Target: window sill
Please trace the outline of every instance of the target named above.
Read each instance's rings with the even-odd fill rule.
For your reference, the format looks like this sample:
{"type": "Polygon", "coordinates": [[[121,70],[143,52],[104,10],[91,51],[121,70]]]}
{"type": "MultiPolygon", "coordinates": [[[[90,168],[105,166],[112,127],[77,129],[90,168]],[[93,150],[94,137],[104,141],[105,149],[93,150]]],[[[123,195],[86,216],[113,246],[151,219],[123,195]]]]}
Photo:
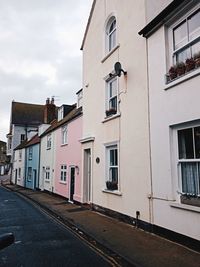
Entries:
{"type": "Polygon", "coordinates": [[[115,195],[122,196],[122,193],[121,192],[117,190],[113,190],[103,189],[102,192],[111,194],[115,195]]]}
{"type": "Polygon", "coordinates": [[[177,85],[190,79],[199,75],[200,73],[200,68],[197,69],[192,71],[188,73],[181,77],[176,78],[174,81],[172,81],[164,86],[164,90],[167,90],[177,85]]]}
{"type": "Polygon", "coordinates": [[[68,182],[60,181],[58,182],[61,184],[66,185],[67,183],[68,182]]]}
{"type": "Polygon", "coordinates": [[[50,180],[45,180],[45,183],[50,183],[50,180]]]}
{"type": "Polygon", "coordinates": [[[186,210],[200,213],[200,207],[194,206],[183,204],[176,202],[170,202],[170,206],[174,208],[176,208],[186,210]]]}
{"type": "Polygon", "coordinates": [[[104,120],[102,120],[102,123],[104,123],[113,119],[117,118],[121,116],[121,113],[117,113],[117,114],[112,115],[104,118],[104,120]]]}
{"type": "Polygon", "coordinates": [[[51,148],[52,147],[48,147],[47,149],[46,147],[46,150],[50,150],[51,148]]]}
{"type": "Polygon", "coordinates": [[[120,47],[120,44],[117,44],[112,50],[108,52],[108,53],[101,61],[101,63],[103,63],[107,60],[106,59],[110,57],[114,52],[115,51],[120,47]]]}
{"type": "Polygon", "coordinates": [[[67,143],[63,143],[65,144],[61,144],[61,147],[66,146],[69,144],[67,143]]]}

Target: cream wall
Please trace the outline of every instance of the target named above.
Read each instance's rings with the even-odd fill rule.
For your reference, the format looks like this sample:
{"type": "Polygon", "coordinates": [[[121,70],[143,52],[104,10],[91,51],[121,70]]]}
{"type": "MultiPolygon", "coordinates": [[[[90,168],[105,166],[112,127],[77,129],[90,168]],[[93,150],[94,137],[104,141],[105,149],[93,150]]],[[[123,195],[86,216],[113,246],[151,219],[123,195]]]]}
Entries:
{"type": "Polygon", "coordinates": [[[168,55],[167,46],[167,39],[165,36],[165,28],[163,26],[148,38],[148,56],[149,78],[150,112],[151,151],[152,165],[153,189],[153,202],[154,224],[161,226],[174,231],[200,240],[199,221],[200,223],[200,208],[181,204],[180,201],[180,195],[176,192],[179,190],[178,185],[178,180],[176,154],[178,149],[176,140],[177,134],[176,129],[179,125],[186,126],[187,122],[191,122],[200,119],[199,106],[200,90],[199,92],[200,75],[200,69],[193,72],[196,75],[187,80],[187,76],[171,83],[171,87],[165,85],[165,75],[168,68],[166,62],[168,55]]]}
{"type": "Polygon", "coordinates": [[[17,185],[24,186],[25,184],[25,153],[25,148],[22,149],[14,150],[13,168],[12,177],[12,182],[15,183],[15,174],[17,168],[17,185]],[[21,177],[19,177],[19,168],[21,168],[21,177]],[[20,150],[21,152],[21,159],[19,156],[20,150]]]}
{"type": "Polygon", "coordinates": [[[39,188],[42,190],[46,190],[52,192],[54,192],[55,188],[55,181],[54,183],[55,177],[55,133],[54,131],[50,133],[51,135],[51,149],[47,149],[47,136],[48,134],[44,136],[41,138],[40,149],[40,169],[39,184],[39,188]],[[50,180],[48,181],[45,179],[44,170],[45,167],[50,167],[50,180]]]}
{"type": "Polygon", "coordinates": [[[117,0],[112,0],[103,1],[97,0],[83,49],[83,126],[83,138],[90,137],[96,137],[93,144],[92,171],[92,202],[98,205],[135,217],[137,209],[141,213],[140,219],[149,222],[150,220],[148,195],[151,193],[150,184],[149,155],[148,118],[148,108],[146,68],[146,53],[145,40],[138,35],[138,33],[145,23],[145,2],[140,0],[135,1],[129,0],[125,2],[117,0]],[[122,75],[118,80],[119,84],[119,95],[120,103],[119,105],[121,116],[108,121],[104,121],[105,115],[105,83],[104,79],[109,73],[113,71],[114,63],[118,61],[121,62],[123,69],[127,71],[127,76],[122,75]],[[106,179],[105,174],[105,144],[114,141],[118,142],[119,148],[119,163],[120,167],[119,188],[118,194],[104,192],[106,179]],[[105,60],[104,44],[105,42],[104,35],[106,21],[110,14],[115,14],[117,21],[117,42],[120,46],[105,60]],[[96,157],[100,157],[100,163],[96,164],[96,157]]]}

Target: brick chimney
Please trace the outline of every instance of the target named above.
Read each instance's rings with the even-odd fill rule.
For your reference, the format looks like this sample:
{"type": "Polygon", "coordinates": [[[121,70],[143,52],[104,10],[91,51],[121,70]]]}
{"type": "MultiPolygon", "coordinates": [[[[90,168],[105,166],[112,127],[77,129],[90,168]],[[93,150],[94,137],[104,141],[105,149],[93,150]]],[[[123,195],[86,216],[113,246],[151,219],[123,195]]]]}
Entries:
{"type": "Polygon", "coordinates": [[[50,103],[50,98],[47,98],[46,103],[44,110],[44,123],[49,124],[55,119],[57,118],[56,113],[56,107],[54,103],[54,99],[52,96],[51,101],[50,103]]]}

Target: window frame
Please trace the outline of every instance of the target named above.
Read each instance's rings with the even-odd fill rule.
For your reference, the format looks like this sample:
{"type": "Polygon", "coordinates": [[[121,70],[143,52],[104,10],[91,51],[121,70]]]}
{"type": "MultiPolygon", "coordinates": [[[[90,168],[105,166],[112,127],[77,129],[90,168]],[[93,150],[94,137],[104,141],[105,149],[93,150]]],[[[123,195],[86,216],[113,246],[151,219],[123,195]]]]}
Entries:
{"type": "Polygon", "coordinates": [[[197,197],[197,196],[200,197],[200,167],[198,167],[198,163],[200,166],[200,158],[195,157],[196,156],[195,147],[195,140],[194,129],[198,127],[200,127],[200,125],[188,125],[190,126],[178,128],[176,132],[177,148],[177,163],[178,181],[178,188],[181,195],[192,196],[197,197]],[[194,194],[189,192],[183,192],[183,178],[181,165],[185,163],[196,163],[197,167],[197,175],[199,176],[199,180],[197,183],[197,187],[198,192],[197,195],[194,194]],[[187,130],[188,129],[192,129],[192,146],[194,155],[194,158],[179,158],[180,149],[179,146],[179,141],[178,132],[185,130],[187,130]]]}
{"type": "Polygon", "coordinates": [[[32,181],[32,167],[28,167],[27,174],[27,181],[30,182],[32,181]]]}
{"type": "Polygon", "coordinates": [[[105,37],[106,41],[105,39],[106,46],[105,44],[106,49],[104,50],[106,50],[106,54],[110,53],[113,49],[114,50],[117,45],[117,20],[115,15],[113,13],[108,19],[106,23],[105,32],[105,37]],[[111,30],[113,31],[110,31],[111,27],[114,22],[115,20],[115,27],[111,30]],[[114,40],[113,43],[111,43],[113,39],[112,37],[114,36],[114,40]]]}
{"type": "Polygon", "coordinates": [[[50,167],[48,166],[46,166],[45,171],[45,181],[50,181],[50,167]]]}
{"type": "Polygon", "coordinates": [[[24,142],[25,140],[25,134],[21,134],[20,137],[20,143],[24,142]],[[23,137],[23,138],[22,139],[22,137],[23,137]]]}
{"type": "Polygon", "coordinates": [[[106,92],[105,96],[106,94],[105,105],[105,109],[106,117],[111,116],[117,114],[119,109],[118,100],[119,96],[118,95],[118,80],[117,76],[115,76],[106,80],[106,92]],[[115,82],[116,80],[116,94],[112,96],[110,96],[110,93],[111,87],[110,87],[113,82],[115,82]],[[116,97],[116,108],[111,106],[110,105],[111,101],[115,99],[116,97]],[[110,110],[111,111],[110,113],[112,114],[109,114],[109,112],[110,110]],[[113,113],[112,111],[113,109],[113,113]]]}
{"type": "Polygon", "coordinates": [[[67,183],[67,165],[65,164],[61,164],[60,167],[60,183],[67,183]]]}
{"type": "Polygon", "coordinates": [[[49,134],[47,136],[47,149],[51,149],[52,141],[52,136],[53,135],[49,134]]]}
{"type": "MultiPolygon", "coordinates": [[[[168,27],[168,32],[169,50],[169,67],[178,63],[178,62],[176,59],[176,55],[177,55],[179,51],[183,51],[192,46],[190,45],[200,42],[200,33],[199,36],[191,40],[189,40],[188,22],[189,18],[199,11],[200,13],[200,3],[193,8],[189,10],[186,14],[177,19],[175,23],[168,27]],[[183,45],[177,49],[174,49],[174,30],[178,28],[185,20],[187,24],[187,43],[183,45]]],[[[191,56],[190,56],[185,59],[190,58],[191,58],[191,56]]],[[[190,55],[192,55],[191,53],[190,55]]]]}
{"type": "Polygon", "coordinates": [[[66,124],[62,126],[61,129],[61,144],[64,145],[68,144],[68,125],[66,124]]]}
{"type": "MultiPolygon", "coordinates": [[[[108,144],[105,146],[106,162],[105,179],[105,185],[107,182],[111,182],[115,183],[117,180],[117,188],[114,189],[115,190],[119,191],[119,146],[117,142],[113,142],[115,143],[108,144]],[[111,164],[110,151],[112,150],[117,150],[117,165],[113,165],[111,164]],[[117,179],[115,180],[112,179],[112,177],[110,177],[110,170],[114,168],[117,169],[117,179]]],[[[106,190],[112,191],[114,190],[112,189],[108,189],[108,185],[107,187],[106,185],[107,189],[106,190]]]]}
{"type": "Polygon", "coordinates": [[[29,147],[28,150],[28,159],[31,160],[32,160],[33,156],[33,147],[29,147]]]}

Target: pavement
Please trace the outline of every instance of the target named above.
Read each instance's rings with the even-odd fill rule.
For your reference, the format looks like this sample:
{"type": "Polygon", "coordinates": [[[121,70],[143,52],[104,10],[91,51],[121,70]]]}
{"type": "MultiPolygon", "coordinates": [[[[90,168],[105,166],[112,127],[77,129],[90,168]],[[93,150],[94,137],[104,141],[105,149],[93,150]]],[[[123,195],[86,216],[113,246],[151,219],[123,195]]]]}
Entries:
{"type": "Polygon", "coordinates": [[[18,186],[3,182],[3,185],[9,190],[11,190],[27,198],[35,203],[62,223],[91,245],[117,262],[116,266],[154,267],[200,267],[200,253],[197,252],[163,238],[147,232],[113,218],[101,214],[88,208],[67,202],[64,198],[50,193],[39,191],[34,191],[18,186]]]}

